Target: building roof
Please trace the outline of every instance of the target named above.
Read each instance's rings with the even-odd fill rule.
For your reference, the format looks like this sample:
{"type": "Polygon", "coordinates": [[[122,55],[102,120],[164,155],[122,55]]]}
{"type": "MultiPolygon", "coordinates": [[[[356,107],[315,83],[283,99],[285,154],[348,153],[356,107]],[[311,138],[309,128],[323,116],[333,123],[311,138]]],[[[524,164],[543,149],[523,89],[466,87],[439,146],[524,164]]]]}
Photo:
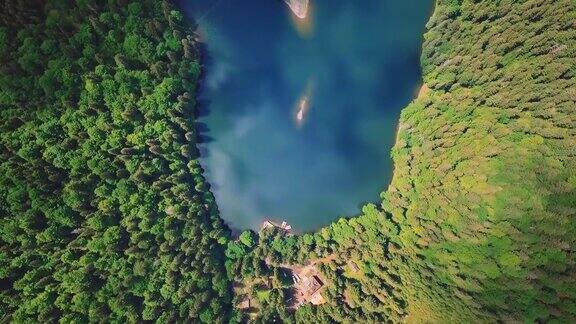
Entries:
{"type": "Polygon", "coordinates": [[[249,298],[246,296],[244,296],[242,300],[239,302],[238,307],[238,308],[242,309],[246,309],[250,308],[251,303],[250,298],[249,298]]]}

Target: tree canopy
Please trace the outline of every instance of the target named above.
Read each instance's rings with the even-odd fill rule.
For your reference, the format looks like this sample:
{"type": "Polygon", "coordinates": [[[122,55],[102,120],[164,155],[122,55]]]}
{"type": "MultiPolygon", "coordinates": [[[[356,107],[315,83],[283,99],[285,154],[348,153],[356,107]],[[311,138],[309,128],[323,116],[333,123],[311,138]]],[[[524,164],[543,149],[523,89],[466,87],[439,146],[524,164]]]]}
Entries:
{"type": "Polygon", "coordinates": [[[26,0],[0,4],[0,320],[9,322],[247,322],[326,323],[341,322],[576,322],[576,3],[572,0],[438,0],[425,34],[421,58],[424,84],[418,97],[402,111],[396,144],[391,154],[395,164],[394,177],[380,204],[366,204],[358,217],[343,218],[313,233],[287,235],[279,228],[243,232],[233,241],[224,225],[198,159],[195,95],[201,70],[198,47],[192,25],[167,0],[45,1],[26,0]],[[297,309],[288,307],[294,284],[287,267],[314,264],[324,280],[322,305],[305,304],[297,309]],[[258,304],[258,309],[235,308],[246,295],[258,304]]]}
{"type": "Polygon", "coordinates": [[[1,4],[12,9],[2,12],[0,32],[0,218],[0,319],[18,322],[89,322],[124,322],[192,320],[212,323],[226,321],[231,297],[230,286],[225,272],[223,248],[229,233],[221,220],[197,158],[195,125],[195,93],[200,72],[199,55],[191,24],[168,1],[49,1],[17,1],[1,4]]]}

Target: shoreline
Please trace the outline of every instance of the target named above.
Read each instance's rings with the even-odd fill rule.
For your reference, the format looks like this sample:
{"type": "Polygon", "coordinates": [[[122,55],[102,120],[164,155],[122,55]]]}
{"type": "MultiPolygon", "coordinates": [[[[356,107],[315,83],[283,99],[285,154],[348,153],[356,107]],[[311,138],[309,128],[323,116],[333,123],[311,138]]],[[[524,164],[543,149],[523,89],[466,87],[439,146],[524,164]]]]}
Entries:
{"type": "MultiPolygon", "coordinates": [[[[435,17],[438,6],[438,0],[434,0],[430,9],[429,17],[421,37],[422,41],[421,40],[420,53],[419,58],[421,58],[424,46],[424,38],[429,29],[427,25],[435,17]]],[[[422,98],[429,93],[430,89],[429,88],[424,80],[424,76],[422,72],[423,67],[421,61],[419,61],[420,73],[422,77],[422,82],[415,97],[409,104],[413,102],[422,98]]],[[[399,138],[400,132],[405,126],[402,120],[401,115],[407,105],[400,110],[400,114],[397,121],[393,144],[390,154],[398,146],[399,142],[399,138]]],[[[381,193],[381,196],[387,192],[391,190],[394,181],[396,168],[394,158],[391,157],[392,161],[392,169],[390,182],[386,190],[381,193]]]]}
{"type": "MultiPolygon", "coordinates": [[[[200,66],[200,74],[198,78],[198,88],[196,92],[196,103],[194,115],[196,121],[206,116],[209,111],[201,100],[198,100],[203,92],[203,88],[207,86],[208,66],[204,64],[210,59],[210,54],[207,49],[206,41],[200,31],[199,25],[194,29],[195,37],[195,45],[197,46],[200,66]]],[[[400,132],[405,130],[406,124],[402,122],[402,119],[399,114],[396,122],[394,136],[390,150],[388,150],[389,159],[391,159],[391,169],[387,185],[376,192],[377,198],[373,202],[377,204],[382,202],[381,198],[383,194],[390,190],[396,174],[396,167],[394,159],[390,156],[392,152],[398,145],[400,132]]],[[[231,237],[238,237],[244,230],[251,229],[257,231],[263,231],[265,223],[270,222],[275,228],[284,229],[280,224],[269,219],[265,218],[260,223],[254,222],[252,226],[242,227],[232,225],[230,221],[224,219],[220,213],[219,204],[215,201],[214,205],[219,217],[229,231],[231,237]]],[[[208,151],[208,146],[203,146],[201,142],[196,142],[195,145],[199,155],[198,159],[203,171],[202,176],[210,186],[209,190],[216,199],[214,189],[211,185],[207,175],[208,166],[205,159],[206,153],[202,151],[208,151]]],[[[420,85],[417,84],[418,91],[412,101],[417,100],[425,89],[429,89],[423,80],[420,85]]],[[[434,18],[437,7],[437,0],[433,0],[430,8],[430,12],[428,22],[434,18]]],[[[418,58],[422,55],[424,40],[424,36],[428,30],[426,24],[420,36],[421,40],[420,52],[418,58]]],[[[326,226],[328,226],[340,218],[339,217],[323,225],[315,227],[315,229],[303,232],[315,232],[326,226]]],[[[304,122],[306,115],[306,109],[302,109],[302,119],[300,123],[304,122]]],[[[312,9],[313,0],[308,5],[308,14],[312,9]]],[[[294,233],[294,229],[288,224],[290,233],[294,233]]],[[[400,108],[400,115],[407,106],[400,108]]],[[[418,61],[418,65],[422,71],[422,64],[418,61]]],[[[309,20],[311,16],[309,14],[304,21],[309,20]]],[[[368,200],[361,203],[362,204],[373,201],[368,200]]],[[[345,218],[356,217],[354,216],[348,216],[345,218]]],[[[293,12],[291,16],[296,17],[293,12]]],[[[299,230],[299,234],[304,233],[299,230]]],[[[289,11],[293,11],[289,7],[289,11]]],[[[200,130],[196,129],[197,133],[200,130]]],[[[298,122],[298,118],[295,118],[298,122]]]]}
{"type": "Polygon", "coordinates": [[[282,230],[286,232],[286,234],[292,234],[293,229],[291,225],[290,225],[285,221],[284,221],[280,224],[274,221],[268,219],[264,219],[261,224],[259,232],[261,232],[269,228],[276,228],[282,230]]]}
{"type": "MultiPolygon", "coordinates": [[[[405,125],[402,121],[401,115],[398,120],[396,127],[394,138],[392,149],[390,150],[390,154],[398,146],[399,142],[399,136],[401,131],[405,129],[405,125]]],[[[420,86],[417,93],[416,97],[412,100],[410,104],[415,101],[421,99],[431,91],[424,81],[420,86]]],[[[389,184],[387,189],[382,193],[384,193],[390,190],[395,176],[395,172],[396,168],[394,159],[392,157],[392,176],[389,184]]],[[[405,107],[400,111],[400,113],[407,107],[405,107]]]]}

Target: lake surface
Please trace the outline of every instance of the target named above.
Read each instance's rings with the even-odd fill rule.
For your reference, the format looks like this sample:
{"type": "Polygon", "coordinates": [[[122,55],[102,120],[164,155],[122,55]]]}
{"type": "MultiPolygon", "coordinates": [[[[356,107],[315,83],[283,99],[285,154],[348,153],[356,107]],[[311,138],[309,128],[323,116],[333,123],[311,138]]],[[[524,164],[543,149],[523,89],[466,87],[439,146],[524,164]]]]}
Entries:
{"type": "Polygon", "coordinates": [[[357,215],[365,202],[377,202],[391,179],[393,166],[390,156],[400,111],[416,94],[421,81],[419,56],[425,24],[432,8],[432,0],[314,0],[307,19],[302,21],[295,17],[281,0],[180,0],[180,6],[199,26],[199,33],[205,45],[204,65],[206,74],[199,95],[202,116],[199,120],[203,141],[200,145],[203,166],[216,198],[222,218],[234,229],[258,228],[264,219],[285,220],[297,231],[309,231],[325,225],[338,217],[357,215]],[[300,106],[304,107],[301,121],[297,117],[300,106]]]}

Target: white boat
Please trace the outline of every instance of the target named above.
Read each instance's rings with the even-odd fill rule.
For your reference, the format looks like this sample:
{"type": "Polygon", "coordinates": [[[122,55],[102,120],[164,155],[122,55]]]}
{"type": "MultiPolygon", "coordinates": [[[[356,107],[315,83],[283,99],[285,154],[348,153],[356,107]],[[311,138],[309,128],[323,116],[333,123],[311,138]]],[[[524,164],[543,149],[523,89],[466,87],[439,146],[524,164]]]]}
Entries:
{"type": "Polygon", "coordinates": [[[284,0],[285,3],[289,6],[292,11],[297,17],[301,19],[305,19],[307,15],[308,10],[309,0],[284,0]]]}
{"type": "Polygon", "coordinates": [[[307,98],[305,97],[301,99],[298,112],[297,115],[297,119],[298,121],[302,121],[304,116],[304,112],[307,106],[307,98]]]}

